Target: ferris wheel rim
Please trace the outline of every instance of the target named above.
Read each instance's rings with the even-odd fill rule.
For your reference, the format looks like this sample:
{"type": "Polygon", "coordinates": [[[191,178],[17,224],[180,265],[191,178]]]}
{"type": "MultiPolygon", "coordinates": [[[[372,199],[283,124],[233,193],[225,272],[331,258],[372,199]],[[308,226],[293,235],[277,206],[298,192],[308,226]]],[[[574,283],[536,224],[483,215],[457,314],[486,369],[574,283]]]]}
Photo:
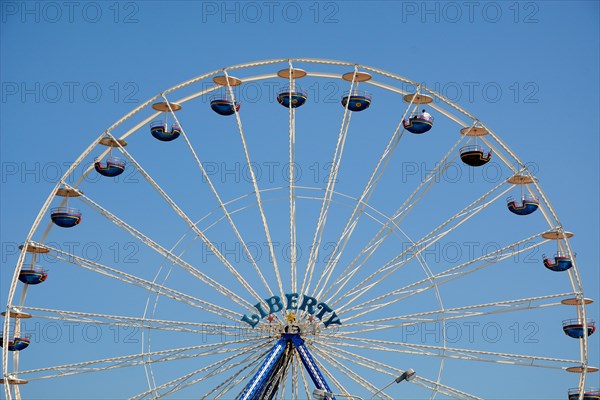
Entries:
{"type": "MultiPolygon", "coordinates": [[[[473,124],[488,129],[483,123],[451,101],[425,87],[398,75],[363,65],[333,60],[307,59],[299,58],[297,59],[282,59],[266,60],[240,64],[213,71],[174,86],[160,93],[126,115],[101,134],[80,156],[77,162],[70,167],[58,183],[47,199],[35,220],[24,244],[34,243],[31,239],[41,223],[41,217],[46,214],[55,192],[69,186],[65,180],[72,172],[97,146],[99,142],[109,137],[117,141],[125,140],[128,136],[140,130],[139,127],[128,134],[125,134],[118,139],[113,137],[111,132],[125,121],[150,105],[154,100],[163,99],[169,104],[166,95],[206,78],[213,77],[222,72],[228,77],[228,71],[240,70],[253,67],[286,63],[292,64],[299,63],[334,65],[357,69],[361,69],[412,84],[446,104],[451,106],[457,111],[472,119],[473,124]]],[[[550,203],[538,183],[534,179],[532,184],[541,195],[543,203],[554,220],[555,224],[549,226],[566,237],[567,233],[563,228],[550,203]]],[[[24,263],[26,251],[22,250],[14,273],[6,311],[11,312],[16,306],[12,303],[16,281],[17,272],[24,263]]],[[[520,164],[519,173],[529,174],[525,166],[499,138],[489,129],[490,136],[516,161],[520,164]]],[[[580,277],[576,266],[574,264],[572,282],[574,293],[578,296],[584,296],[580,277]]],[[[585,349],[585,357],[582,356],[582,362],[585,366],[587,362],[587,337],[584,336],[583,345],[585,349]]],[[[250,81],[271,78],[271,74],[248,78],[250,81]]],[[[8,332],[8,318],[6,317],[3,332],[5,337],[8,332]]],[[[569,254],[574,254],[571,249],[568,240],[564,240],[569,254]]],[[[3,365],[5,373],[5,379],[10,379],[7,366],[3,365]]],[[[182,104],[193,99],[179,99],[176,104],[182,104]]],[[[3,359],[7,359],[7,350],[3,348],[3,359]]],[[[585,320],[585,307],[581,306],[581,312],[585,320]]],[[[76,191],[81,182],[77,182],[72,188],[76,191]]],[[[320,77],[308,71],[307,76],[320,77]]],[[[225,79],[226,86],[230,86],[230,79],[225,79]]],[[[582,376],[585,377],[586,368],[583,368],[582,376]]],[[[290,191],[297,186],[289,185],[290,191]]],[[[293,115],[293,110],[290,106],[290,115],[293,115]]],[[[86,174],[93,169],[89,167],[86,174]]],[[[138,125],[146,124],[145,120],[138,125]]],[[[255,192],[260,192],[257,186],[255,192]]],[[[240,83],[246,82],[241,78],[240,83]]],[[[294,74],[290,74],[290,81],[294,74]]],[[[240,119],[236,111],[236,118],[240,119]]],[[[331,77],[330,75],[322,74],[324,76],[331,77]]],[[[48,227],[53,227],[50,222],[48,227]]]]}

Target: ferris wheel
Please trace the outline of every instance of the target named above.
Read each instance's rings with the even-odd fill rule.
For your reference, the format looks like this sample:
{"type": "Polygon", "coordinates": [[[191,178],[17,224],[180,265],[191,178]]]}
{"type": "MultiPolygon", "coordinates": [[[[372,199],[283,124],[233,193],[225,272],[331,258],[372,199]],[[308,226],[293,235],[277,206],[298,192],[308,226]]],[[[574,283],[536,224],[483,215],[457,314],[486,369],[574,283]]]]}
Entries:
{"type": "Polygon", "coordinates": [[[76,159],[47,198],[22,245],[8,292],[1,335],[4,394],[8,400],[42,393],[46,398],[93,397],[246,399],[333,398],[547,398],[542,389],[556,383],[561,399],[597,399],[600,392],[586,385],[586,376],[599,369],[588,364],[588,338],[596,329],[585,308],[594,300],[585,297],[570,238],[574,235],[561,222],[531,168],[485,123],[436,91],[402,76],[364,65],[320,59],[279,59],[236,65],[204,74],[159,93],[104,130],[76,159]]]}

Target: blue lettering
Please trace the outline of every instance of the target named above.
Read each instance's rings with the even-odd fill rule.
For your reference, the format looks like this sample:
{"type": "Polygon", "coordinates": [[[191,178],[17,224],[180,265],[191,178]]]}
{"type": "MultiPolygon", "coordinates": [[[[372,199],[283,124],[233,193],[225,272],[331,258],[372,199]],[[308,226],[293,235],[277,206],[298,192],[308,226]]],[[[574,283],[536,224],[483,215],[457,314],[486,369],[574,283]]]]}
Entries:
{"type": "Polygon", "coordinates": [[[296,293],[291,293],[289,294],[285,294],[286,298],[286,301],[287,305],[286,310],[294,310],[298,308],[297,302],[299,295],[296,293]]]}
{"type": "Polygon", "coordinates": [[[259,311],[260,315],[260,317],[261,319],[267,316],[269,313],[266,312],[266,310],[264,310],[263,305],[260,303],[258,303],[253,306],[259,311]]]}
{"type": "Polygon", "coordinates": [[[299,309],[308,313],[312,315],[315,313],[315,306],[316,306],[318,302],[316,298],[309,296],[305,295],[304,294],[302,303],[299,309]]]}
{"type": "Polygon", "coordinates": [[[272,296],[271,298],[267,299],[265,299],[267,303],[269,306],[269,313],[272,314],[277,312],[283,309],[284,307],[280,297],[278,296],[272,296]]]}
{"type": "Polygon", "coordinates": [[[241,320],[242,321],[247,323],[253,328],[259,323],[260,319],[258,315],[254,314],[250,317],[249,319],[247,315],[244,315],[241,320]]]}
{"type": "Polygon", "coordinates": [[[342,324],[336,313],[334,312],[332,316],[326,321],[324,323],[325,328],[332,324],[340,325],[342,324]]]}
{"type": "MultiPolygon", "coordinates": [[[[298,310],[303,311],[310,315],[314,315],[323,323],[326,329],[329,325],[342,325],[341,321],[333,309],[323,302],[319,302],[314,296],[302,295],[302,301],[298,307],[300,295],[297,293],[289,293],[285,295],[285,310],[293,311],[298,310]],[[325,319],[326,314],[330,314],[329,318],[325,319]]],[[[284,310],[284,303],[281,297],[274,295],[254,305],[259,314],[245,315],[240,320],[248,324],[253,328],[264,318],[270,315],[284,310]]],[[[271,323],[272,318],[268,319],[271,323]]]]}
{"type": "Polygon", "coordinates": [[[324,303],[322,303],[322,302],[317,305],[317,307],[322,310],[315,316],[320,320],[322,320],[325,313],[329,312],[333,312],[333,310],[328,306],[324,303]]]}

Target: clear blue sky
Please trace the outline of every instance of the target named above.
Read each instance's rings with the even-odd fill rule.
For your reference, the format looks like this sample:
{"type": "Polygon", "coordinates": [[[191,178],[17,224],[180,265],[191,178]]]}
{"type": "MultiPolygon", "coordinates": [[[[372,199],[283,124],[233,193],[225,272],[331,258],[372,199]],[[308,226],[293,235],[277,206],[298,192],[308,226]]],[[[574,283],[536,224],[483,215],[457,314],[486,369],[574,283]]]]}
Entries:
{"type": "MultiPolygon", "coordinates": [[[[2,85],[0,104],[0,246],[0,306],[5,307],[6,292],[18,255],[15,247],[21,243],[46,197],[66,168],[105,128],[156,93],[200,74],[231,65],[257,60],[290,57],[324,58],[358,63],[397,73],[440,91],[486,123],[524,160],[530,162],[566,229],[576,234],[572,242],[587,296],[597,300],[588,310],[591,318],[600,319],[599,228],[599,94],[600,10],[598,1],[470,2],[373,1],[227,2],[162,1],[30,2],[0,1],[0,80],[2,85]]],[[[505,335],[494,351],[543,354],[576,359],[576,345],[560,332],[560,320],[569,317],[562,309],[552,332],[548,314],[496,319],[505,335]],[[524,327],[529,321],[540,325],[535,346],[506,336],[529,333],[524,327]],[[570,353],[557,348],[566,342],[570,353]]],[[[131,250],[129,238],[107,238],[101,226],[97,231],[81,226],[63,236],[53,236],[62,243],[74,243],[79,253],[101,252],[103,263],[123,264],[131,250]]],[[[66,307],[81,305],[102,312],[97,302],[126,303],[132,314],[139,315],[143,304],[128,304],[144,297],[122,294],[114,298],[105,281],[95,280],[61,285],[66,307]]],[[[102,350],[81,339],[84,333],[76,330],[71,344],[62,325],[62,337],[55,344],[44,338],[23,352],[22,366],[44,365],[45,359],[78,347],[92,358],[103,357],[102,350]],[[40,346],[53,348],[42,353],[40,346]]],[[[188,117],[197,124],[208,145],[227,145],[224,122],[204,109],[188,117]],[[209,125],[201,125],[204,117],[211,118],[209,125]]],[[[551,375],[552,383],[545,380],[543,369],[527,379],[539,379],[540,398],[566,398],[566,388],[576,385],[575,376],[551,375]]],[[[137,206],[128,208],[133,220],[143,220],[155,212],[134,183],[124,189],[137,206]]],[[[66,395],[53,384],[39,381],[23,388],[25,398],[60,398],[66,395]]],[[[70,279],[54,262],[49,281],[30,290],[30,301],[43,306],[43,291],[57,279],[70,279]]],[[[366,122],[362,114],[353,117],[364,132],[390,127],[400,116],[381,115],[381,120],[366,122]]],[[[527,286],[518,273],[498,291],[507,291],[505,299],[527,295],[527,286]]],[[[239,146],[231,153],[204,155],[218,171],[222,160],[242,160],[239,146]]],[[[153,142],[147,163],[177,155],[153,142]]],[[[149,227],[171,244],[184,233],[179,225],[171,234],[157,224],[149,227]]],[[[474,376],[486,383],[493,374],[514,377],[513,373],[484,366],[474,376]]],[[[132,256],[136,264],[151,265],[152,275],[160,261],[141,251],[132,256]]],[[[84,393],[94,378],[92,374],[81,381],[69,380],[71,394],[84,393]]],[[[530,281],[532,296],[557,277],[541,273],[538,280],[530,281]]],[[[126,354],[139,351],[140,343],[124,343],[125,330],[119,336],[117,349],[126,354]]],[[[590,340],[590,364],[599,366],[598,332],[590,340]]],[[[119,390],[102,381],[96,392],[99,397],[118,397],[119,390]]],[[[277,158],[265,147],[254,149],[261,166],[277,158]]],[[[520,237],[521,226],[503,224],[497,234],[520,237]]],[[[188,207],[209,191],[192,187],[190,197],[181,202],[188,207]]],[[[491,389],[483,382],[479,394],[498,393],[501,399],[517,390],[491,389]]],[[[469,304],[470,297],[449,291],[450,305],[469,304]]],[[[104,185],[104,200],[118,208],[113,186],[104,185]]],[[[461,195],[449,187],[449,192],[433,194],[442,210],[444,198],[461,195]]],[[[488,288],[490,283],[469,279],[464,288],[488,288]]],[[[326,99],[330,92],[321,85],[311,94],[326,99]]],[[[263,122],[245,114],[244,125],[259,126],[263,122]]],[[[285,139],[272,142],[287,158],[285,139]]],[[[495,220],[481,220],[486,232],[495,229],[495,220]]],[[[112,342],[112,332],[104,327],[102,342],[112,342]]],[[[532,387],[517,377],[508,385],[532,387]]],[[[370,144],[365,141],[348,145],[351,151],[370,144]]],[[[599,374],[589,376],[592,385],[600,386],[599,374]]],[[[278,107],[283,133],[287,132],[287,123],[278,107]]],[[[306,175],[313,173],[311,159],[304,164],[306,175]]],[[[249,185],[243,190],[224,192],[231,196],[248,192],[249,185]]],[[[336,115],[330,123],[336,133],[340,122],[336,115]]],[[[248,100],[240,112],[252,109],[253,100],[248,100]]],[[[29,324],[30,330],[44,330],[43,325],[29,324]]],[[[412,155],[411,165],[420,165],[421,159],[412,155]]],[[[448,373],[451,378],[457,376],[460,365],[448,373]]],[[[84,223],[91,224],[95,219],[84,215],[84,223]]],[[[244,223],[259,223],[255,216],[244,223]]],[[[394,208],[383,202],[384,212],[394,208]]],[[[169,178],[165,170],[158,177],[169,178]]]]}

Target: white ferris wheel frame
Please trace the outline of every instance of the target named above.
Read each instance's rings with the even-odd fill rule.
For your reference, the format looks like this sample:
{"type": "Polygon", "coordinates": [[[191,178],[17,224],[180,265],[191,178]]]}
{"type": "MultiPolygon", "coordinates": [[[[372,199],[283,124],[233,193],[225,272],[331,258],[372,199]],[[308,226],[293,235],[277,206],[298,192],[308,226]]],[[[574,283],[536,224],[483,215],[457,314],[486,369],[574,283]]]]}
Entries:
{"type": "MultiPolygon", "coordinates": [[[[588,370],[588,339],[585,334],[581,340],[579,361],[451,348],[445,341],[441,346],[368,340],[354,334],[405,326],[441,313],[443,321],[472,316],[507,312],[555,305],[558,300],[571,296],[581,300],[577,307],[577,317],[583,321],[583,330],[587,331],[586,310],[581,279],[566,231],[542,189],[527,167],[489,127],[455,103],[429,88],[401,76],[365,65],[322,59],[296,58],[267,60],[236,65],[203,74],[157,94],[118,120],[91,143],[67,170],[43,204],[24,241],[8,292],[6,313],[27,311],[47,314],[45,318],[72,321],[84,320],[118,326],[133,325],[149,329],[172,329],[190,332],[200,329],[198,324],[148,318],[146,312],[142,318],[28,307],[24,304],[28,285],[24,287],[20,299],[15,303],[19,272],[24,264],[28,246],[42,246],[54,252],[57,258],[77,263],[82,267],[187,303],[230,321],[220,328],[235,329],[234,323],[239,321],[239,314],[170,289],[44,244],[53,224],[49,223],[38,242],[32,241],[60,188],[76,190],[94,167],[90,165],[73,185],[67,184],[67,178],[97,148],[99,141],[107,137],[115,141],[117,147],[181,218],[258,302],[264,298],[245,281],[242,275],[212,243],[197,225],[120,143],[161,115],[160,110],[142,120],[117,138],[112,135],[116,128],[157,101],[165,101],[173,118],[181,127],[181,135],[218,203],[214,212],[223,212],[222,218],[230,224],[245,253],[250,256],[252,266],[269,293],[286,296],[261,195],[270,190],[288,191],[291,261],[290,291],[302,293],[312,290],[316,297],[332,301],[339,314],[351,313],[344,326],[353,330],[337,335],[347,341],[343,348],[333,343],[319,342],[323,348],[335,351],[338,359],[316,347],[315,354],[360,385],[374,392],[378,389],[343,365],[342,360],[393,376],[404,371],[359,356],[352,349],[377,349],[401,353],[432,355],[441,359],[438,378],[417,377],[414,383],[454,398],[479,398],[441,383],[444,358],[490,361],[500,359],[503,363],[547,367],[556,363],[580,365],[579,386],[581,400],[588,370]],[[417,92],[436,99],[427,106],[462,127],[478,127],[486,130],[490,139],[480,138],[514,174],[532,177],[531,183],[540,199],[540,209],[551,231],[564,240],[565,249],[575,265],[568,271],[572,292],[445,309],[437,291],[438,280],[448,281],[482,268],[477,263],[492,255],[504,259],[532,247],[513,250],[514,245],[528,243],[541,237],[537,235],[525,238],[504,248],[434,275],[419,257],[420,249],[414,255],[425,271],[426,278],[361,304],[377,309],[404,298],[399,296],[383,303],[376,302],[406,292],[419,293],[418,284],[430,282],[439,302],[439,310],[370,321],[374,326],[366,327],[351,321],[367,313],[352,305],[353,301],[401,266],[404,252],[382,267],[365,282],[341,294],[347,282],[387,238],[392,230],[400,230],[399,224],[406,212],[426,191],[438,167],[430,173],[392,216],[387,217],[370,206],[368,202],[404,130],[399,124],[360,196],[351,199],[355,206],[334,248],[333,256],[316,282],[314,275],[316,262],[330,205],[345,196],[334,189],[352,113],[346,104],[332,161],[331,175],[322,195],[305,196],[322,204],[304,276],[297,276],[296,252],[296,201],[300,190],[315,190],[295,185],[294,177],[296,129],[295,109],[289,106],[289,187],[260,189],[253,168],[249,168],[253,192],[260,215],[277,286],[271,289],[232,218],[240,210],[229,211],[233,201],[223,200],[212,182],[170,104],[183,104],[222,88],[217,84],[176,100],[168,98],[181,89],[220,75],[225,77],[223,86],[234,100],[231,72],[259,67],[288,65],[290,88],[294,85],[293,70],[299,65],[348,67],[353,72],[349,90],[355,89],[358,73],[368,73],[416,88],[417,92]],[[341,275],[349,277],[331,292],[330,280],[358,220],[363,215],[381,219],[381,230],[341,275]]],[[[84,202],[144,244],[235,302],[247,312],[255,311],[253,304],[186,262],[172,251],[162,246],[81,193],[84,202]]],[[[431,245],[489,204],[501,197],[513,186],[501,191],[504,181],[440,225],[417,243],[431,245]]],[[[151,369],[146,371],[151,389],[133,398],[169,393],[171,388],[192,385],[200,380],[196,378],[181,384],[200,372],[222,367],[234,359],[234,355],[157,387],[151,369]]],[[[81,367],[90,371],[145,364],[134,355],[61,366],[59,376],[76,373],[81,367]]],[[[10,380],[18,379],[19,352],[8,353],[8,346],[3,346],[2,355],[6,399],[20,398],[19,384],[11,385],[10,380]],[[8,369],[11,358],[13,369],[8,369]]],[[[308,382],[297,356],[292,363],[292,392],[297,398],[302,389],[309,396],[308,382]]],[[[244,347],[227,350],[233,354],[237,350],[266,352],[268,344],[258,342],[266,335],[233,343],[244,347]]],[[[146,356],[160,358],[157,362],[196,356],[164,350],[155,352],[147,352],[146,356]]],[[[401,88],[372,79],[363,83],[404,96],[412,93],[401,88]]],[[[236,110],[235,115],[247,165],[252,164],[240,115],[236,110]]],[[[310,70],[306,76],[342,80],[342,74],[310,70]]],[[[243,83],[260,81],[278,77],[277,72],[243,77],[243,83]]],[[[230,383],[245,380],[255,371],[246,366],[231,378],[230,383]]],[[[188,352],[206,350],[206,355],[219,352],[214,344],[186,348],[188,352]]],[[[2,336],[7,339],[11,333],[10,318],[5,317],[2,336]]],[[[441,160],[449,159],[465,136],[461,137],[441,160]]],[[[27,371],[33,373],[53,372],[56,366],[27,371]]],[[[326,371],[327,377],[339,387],[344,387],[334,376],[326,371]]],[[[413,103],[414,96],[401,117],[403,121],[413,103]]],[[[530,246],[537,247],[551,239],[545,239],[530,246]]],[[[19,324],[15,324],[13,335],[18,336],[19,324]]],[[[228,366],[242,366],[244,360],[228,366]]],[[[100,157],[108,155],[107,148],[100,157]]]]}

